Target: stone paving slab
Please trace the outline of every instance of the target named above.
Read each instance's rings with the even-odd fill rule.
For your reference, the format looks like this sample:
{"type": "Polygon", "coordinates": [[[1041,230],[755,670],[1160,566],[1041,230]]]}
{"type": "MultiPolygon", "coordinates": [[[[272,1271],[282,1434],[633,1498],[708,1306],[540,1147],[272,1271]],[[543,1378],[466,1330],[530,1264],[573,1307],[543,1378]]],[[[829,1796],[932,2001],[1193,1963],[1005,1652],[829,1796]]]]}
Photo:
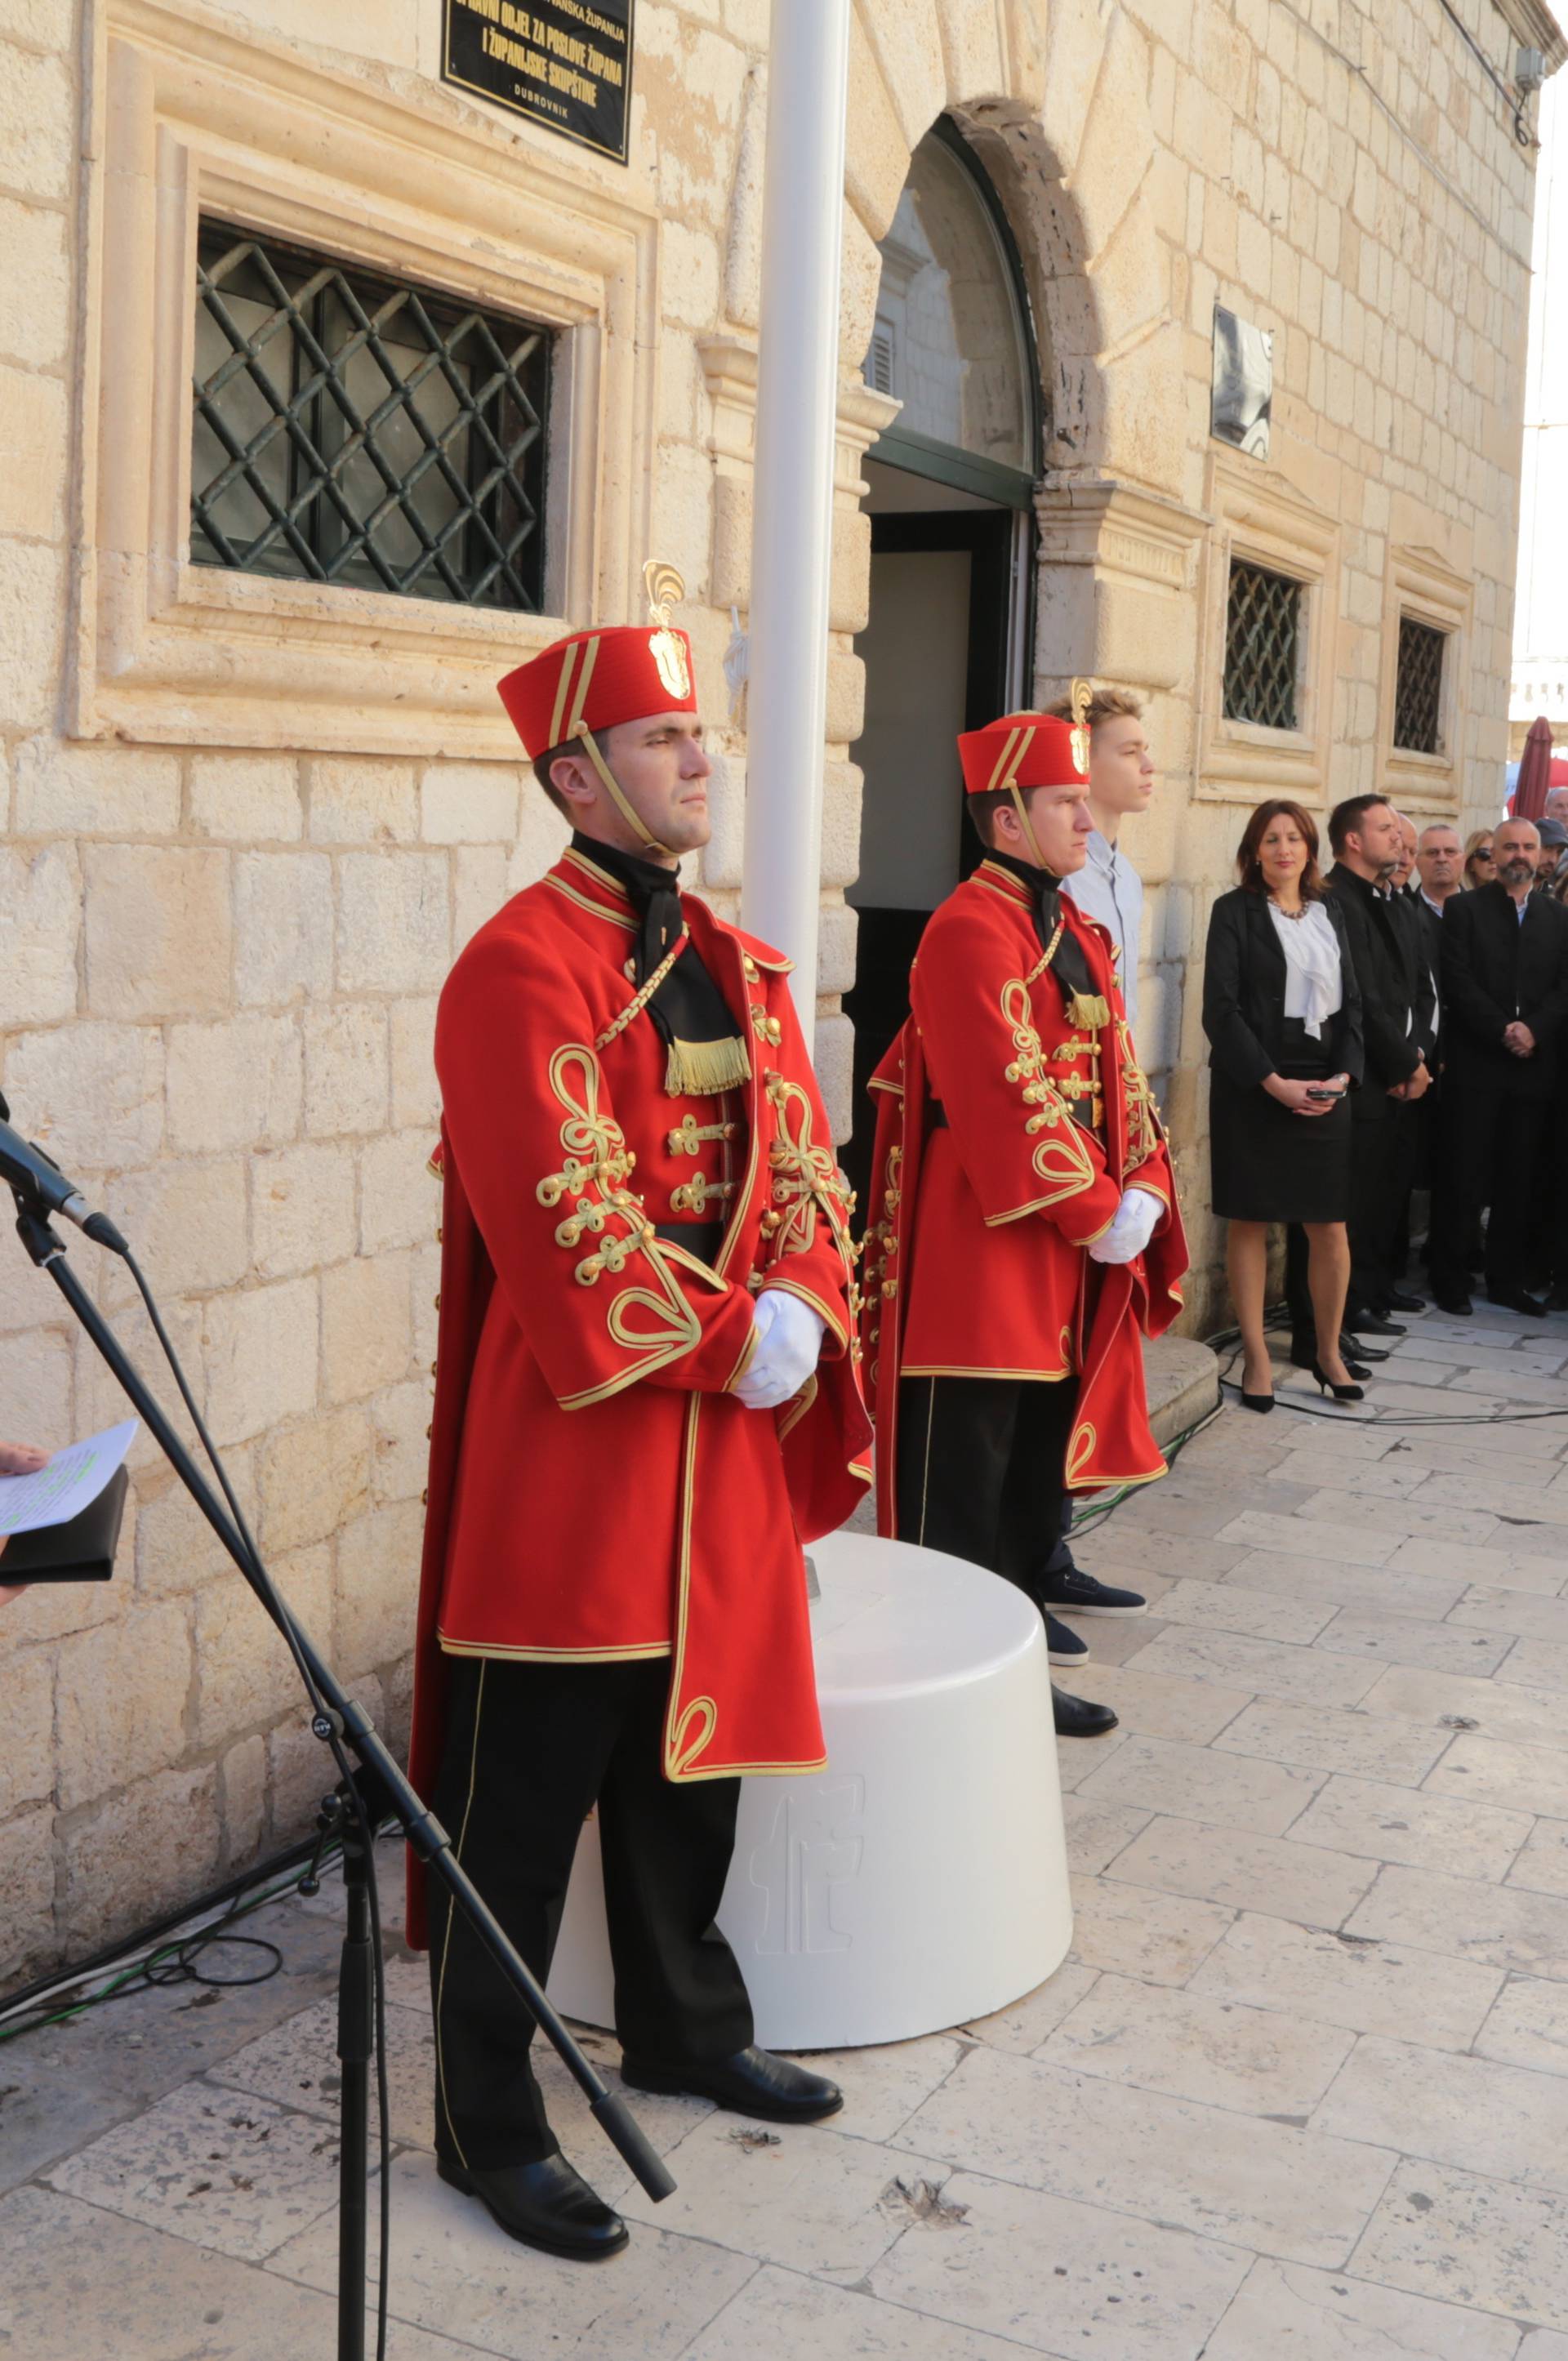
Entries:
{"type": "MultiPolygon", "coordinates": [[[[1365,2032],[1401,2036],[1419,2026],[1421,2039],[1434,2049],[1467,2050],[1478,2039],[1506,1982],[1503,1970],[1396,1944],[1306,1927],[1261,1914],[1243,1913],[1189,1980],[1188,1992],[1219,1996],[1365,2032]]],[[[1531,1987],[1558,1994],[1568,2031],[1568,1995],[1554,1984],[1531,1987]]]]}
{"type": "MultiPolygon", "coordinates": [[[[1133,1495],[1083,1537],[1081,1562],[1149,1597],[1147,1618],[1082,1625],[1092,1659],[1069,1684],[1122,1714],[1111,1741],[1060,1748],[1076,1911],[1072,1953],[1051,1982],[978,2024],[820,2061],[845,2084],[844,2114],[808,2131],[752,2126],[694,2100],[637,2098],[637,2113],[679,2183],[668,2204],[649,2206],[547,2050],[538,2070],[565,2149],[633,2224],[629,2252],[600,2269],[575,2268],[519,2248],[433,2174],[427,1971],[400,1944],[396,1848],[385,1854],[393,2145],[392,2361],[547,2354],[571,2361],[981,2361],[1022,2354],[1145,2361],[1568,2361],[1568,1317],[1532,1323],[1480,1305],[1473,1323],[1418,1315],[1355,1417],[1315,1401],[1293,1375],[1268,1425],[1226,1411],[1185,1449],[1169,1481],[1133,1495]]],[[[0,2349],[38,2361],[290,2361],[333,2350],[337,2204],[331,1981],[343,1899],[334,1882],[264,1914],[286,1972],[245,1994],[146,1993],[0,2049],[0,2349]]],[[[616,2043],[590,2033],[591,2055],[615,2082],[616,2043]]]]}
{"type": "MultiPolygon", "coordinates": [[[[0,2204],[0,2350],[31,2361],[313,2361],[336,2350],[335,2297],[291,2284],[214,2251],[49,2190],[33,2186],[16,2191],[0,2204]]],[[[395,2322],[388,2337],[388,2361],[458,2361],[474,2348],[395,2322]]]]}
{"type": "Polygon", "coordinates": [[[1294,2259],[1332,2267],[1343,2264],[1398,2159],[1387,2150],[1113,2083],[1041,2060],[977,2048],[900,2136],[927,2154],[954,2157],[966,2169],[1294,2259]]]}
{"type": "MultiPolygon", "coordinates": [[[[390,2308],[397,2318],[507,2361],[532,2361],[541,2351],[574,2361],[674,2361],[752,2275],[757,2264],[716,2244],[653,2230],[641,2231],[624,2253],[606,2265],[576,2266],[521,2247],[505,2236],[478,2207],[438,2180],[432,2158],[410,2155],[395,2161],[392,2184],[393,2232],[390,2308]]],[[[273,2257],[269,2274],[327,2291],[336,2284],[337,2223],[334,2211],[273,2257]]],[[[370,2262],[374,2273],[379,2248],[373,2218],[370,2262]]]]}

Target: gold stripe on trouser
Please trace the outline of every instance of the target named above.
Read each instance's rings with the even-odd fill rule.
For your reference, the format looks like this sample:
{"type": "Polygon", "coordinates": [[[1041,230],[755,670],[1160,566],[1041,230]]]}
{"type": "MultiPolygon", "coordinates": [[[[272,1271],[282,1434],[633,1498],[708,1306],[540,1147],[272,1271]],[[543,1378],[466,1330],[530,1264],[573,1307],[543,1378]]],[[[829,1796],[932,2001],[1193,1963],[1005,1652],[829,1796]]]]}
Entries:
{"type": "Polygon", "coordinates": [[[928,1383],[928,1412],[922,1475],[922,1490],[918,1541],[923,1547],[925,1542],[929,1466],[931,1452],[936,1378],[929,1378],[928,1383]]]}
{"type": "MultiPolygon", "coordinates": [[[[437,2080],[443,2113],[462,2165],[468,2169],[468,2161],[458,2138],[451,2113],[445,2083],[442,2041],[442,2012],[452,1927],[458,1909],[455,1898],[448,1893],[446,1927],[443,1945],[441,1968],[437,1984],[433,2026],[436,2056],[437,2080]]],[[[482,1659],[475,1703],[469,1782],[461,1827],[453,1855],[461,1866],[464,1843],[474,1798],[477,1772],[477,1758],[487,1664],[482,1659]]]]}

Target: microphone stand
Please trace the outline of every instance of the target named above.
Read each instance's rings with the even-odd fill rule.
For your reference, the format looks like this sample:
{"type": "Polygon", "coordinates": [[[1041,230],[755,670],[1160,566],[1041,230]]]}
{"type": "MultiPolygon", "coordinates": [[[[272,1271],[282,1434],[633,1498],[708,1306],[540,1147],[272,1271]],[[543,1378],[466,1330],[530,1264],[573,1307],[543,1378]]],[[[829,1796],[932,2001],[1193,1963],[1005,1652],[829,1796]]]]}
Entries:
{"type": "MultiPolygon", "coordinates": [[[[325,1708],[313,1717],[313,1733],[326,1743],[345,1742],[359,1761],[369,1825],[389,1813],[419,1859],[465,1916],[587,2098],[595,2118],[654,2202],[671,2194],[676,2183],[621,2098],[608,2090],[453,1853],[448,1834],[423,1803],[361,1707],[349,1697],[297,1620],[258,1575],[235,1525],[113,1331],[67,1262],[65,1246],[44,1213],[15,1188],[18,1235],[32,1262],[51,1278],[265,1611],[292,1642],[325,1708]]],[[[337,2361],[364,2361],[372,1980],[367,1887],[371,1871],[352,1800],[339,1793],[323,1808],[323,1833],[342,1836],[349,1914],[340,1971],[338,2048],[342,2063],[337,2361]]]]}

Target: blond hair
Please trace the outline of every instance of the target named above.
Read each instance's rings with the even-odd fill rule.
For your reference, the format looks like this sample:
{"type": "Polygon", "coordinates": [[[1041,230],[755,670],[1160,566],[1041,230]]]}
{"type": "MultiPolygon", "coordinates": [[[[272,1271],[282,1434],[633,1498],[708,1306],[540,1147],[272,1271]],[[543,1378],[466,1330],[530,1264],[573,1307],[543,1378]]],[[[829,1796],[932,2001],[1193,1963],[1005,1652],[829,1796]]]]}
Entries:
{"type": "MultiPolygon", "coordinates": [[[[1142,719],[1144,708],[1141,701],[1128,692],[1110,687],[1097,687],[1092,692],[1086,717],[1091,732],[1102,723],[1113,719],[1142,719]]],[[[1076,718],[1069,698],[1061,698],[1048,707],[1046,711],[1052,718],[1071,721],[1076,718]]]]}

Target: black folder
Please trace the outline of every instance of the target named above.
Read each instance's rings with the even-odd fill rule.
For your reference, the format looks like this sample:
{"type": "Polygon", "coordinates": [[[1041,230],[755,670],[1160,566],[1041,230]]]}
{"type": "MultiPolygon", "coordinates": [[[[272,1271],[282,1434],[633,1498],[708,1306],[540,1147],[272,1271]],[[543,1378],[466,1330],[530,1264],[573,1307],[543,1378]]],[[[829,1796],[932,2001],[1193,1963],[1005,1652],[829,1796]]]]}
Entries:
{"type": "Polygon", "coordinates": [[[0,1585],[107,1580],[112,1575],[128,1485],[126,1470],[122,1464],[95,1499],[76,1517],[60,1524],[9,1537],[0,1554],[0,1585]]]}

